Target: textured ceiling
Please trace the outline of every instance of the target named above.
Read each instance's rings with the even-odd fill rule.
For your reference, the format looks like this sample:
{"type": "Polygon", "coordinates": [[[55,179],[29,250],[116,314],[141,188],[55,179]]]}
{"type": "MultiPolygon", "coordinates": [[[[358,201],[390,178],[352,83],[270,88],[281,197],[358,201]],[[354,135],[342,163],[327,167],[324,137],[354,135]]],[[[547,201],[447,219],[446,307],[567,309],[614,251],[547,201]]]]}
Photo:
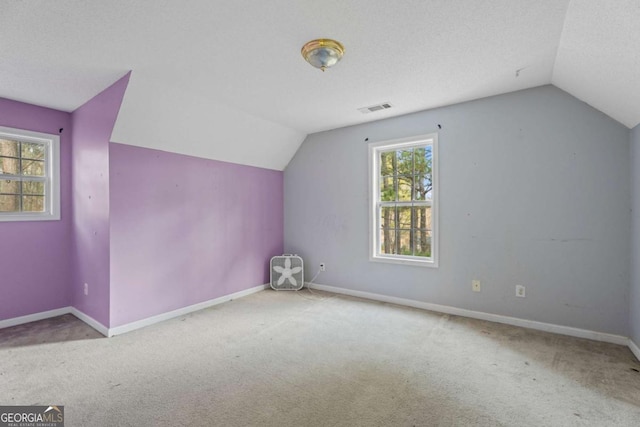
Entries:
{"type": "Polygon", "coordinates": [[[0,96],[71,112],[130,70],[132,74],[112,140],[123,143],[283,170],[306,134],[551,83],[567,91],[631,128],[640,122],[640,2],[633,0],[609,2],[594,0],[412,0],[393,2],[386,0],[286,0],[254,1],[192,0],[139,0],[135,1],[60,0],[53,1],[2,1],[0,7],[0,96]],[[324,73],[309,66],[298,53],[305,42],[318,37],[334,37],[347,48],[343,61],[324,73]],[[393,109],[364,115],[356,109],[383,102],[393,103],[393,109]]]}
{"type": "Polygon", "coordinates": [[[640,123],[640,0],[619,0],[613,1],[591,0],[571,0],[568,10],[552,77],[552,83],[631,128],[640,123]]]}

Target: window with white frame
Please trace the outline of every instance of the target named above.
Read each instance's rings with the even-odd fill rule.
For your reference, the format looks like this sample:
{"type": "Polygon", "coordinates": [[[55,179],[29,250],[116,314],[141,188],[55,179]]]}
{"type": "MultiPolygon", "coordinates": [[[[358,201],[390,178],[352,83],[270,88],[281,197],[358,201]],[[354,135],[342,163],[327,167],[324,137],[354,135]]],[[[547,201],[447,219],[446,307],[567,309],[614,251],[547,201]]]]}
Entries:
{"type": "Polygon", "coordinates": [[[435,267],[437,262],[437,133],[396,140],[369,143],[370,183],[371,190],[370,223],[370,252],[372,261],[390,262],[435,267]]]}
{"type": "Polygon", "coordinates": [[[0,221],[56,220],[60,218],[59,161],[59,136],[11,128],[0,127],[0,221]]]}

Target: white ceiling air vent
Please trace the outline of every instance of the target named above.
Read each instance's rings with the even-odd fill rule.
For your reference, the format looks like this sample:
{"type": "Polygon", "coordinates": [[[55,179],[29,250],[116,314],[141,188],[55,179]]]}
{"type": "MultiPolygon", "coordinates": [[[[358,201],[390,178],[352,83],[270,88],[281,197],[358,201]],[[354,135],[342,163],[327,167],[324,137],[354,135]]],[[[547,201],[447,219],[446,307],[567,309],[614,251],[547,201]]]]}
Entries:
{"type": "Polygon", "coordinates": [[[372,112],[381,111],[383,110],[392,108],[392,104],[388,103],[384,103],[367,107],[360,108],[357,110],[363,113],[363,114],[367,114],[372,112]]]}

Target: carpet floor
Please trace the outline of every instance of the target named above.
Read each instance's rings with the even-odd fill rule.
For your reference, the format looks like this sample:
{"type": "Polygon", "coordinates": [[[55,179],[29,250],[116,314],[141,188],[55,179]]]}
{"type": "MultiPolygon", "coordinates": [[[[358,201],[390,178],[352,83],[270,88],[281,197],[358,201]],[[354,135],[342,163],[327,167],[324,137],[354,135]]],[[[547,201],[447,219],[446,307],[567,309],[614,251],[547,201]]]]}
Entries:
{"type": "Polygon", "coordinates": [[[640,364],[626,347],[314,291],[296,292],[266,291],[108,339],[69,315],[0,330],[0,405],[65,405],[66,426],[506,426],[640,426],[640,364]]]}

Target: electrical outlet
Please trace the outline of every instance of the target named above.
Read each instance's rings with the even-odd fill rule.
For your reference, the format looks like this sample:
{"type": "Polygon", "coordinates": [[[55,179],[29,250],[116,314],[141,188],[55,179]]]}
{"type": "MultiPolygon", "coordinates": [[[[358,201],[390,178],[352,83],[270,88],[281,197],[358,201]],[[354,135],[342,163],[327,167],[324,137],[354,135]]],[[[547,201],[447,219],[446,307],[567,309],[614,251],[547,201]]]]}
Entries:
{"type": "Polygon", "coordinates": [[[89,294],[89,287],[88,283],[84,283],[84,294],[85,296],[89,294]]]}
{"type": "Polygon", "coordinates": [[[516,296],[524,298],[526,295],[525,290],[525,286],[520,285],[516,285],[516,296]]]}
{"type": "Polygon", "coordinates": [[[472,280],[472,290],[475,292],[481,292],[481,284],[480,280],[472,280]]]}
{"type": "Polygon", "coordinates": [[[326,264],[324,263],[320,263],[320,271],[326,271],[326,264]]]}

